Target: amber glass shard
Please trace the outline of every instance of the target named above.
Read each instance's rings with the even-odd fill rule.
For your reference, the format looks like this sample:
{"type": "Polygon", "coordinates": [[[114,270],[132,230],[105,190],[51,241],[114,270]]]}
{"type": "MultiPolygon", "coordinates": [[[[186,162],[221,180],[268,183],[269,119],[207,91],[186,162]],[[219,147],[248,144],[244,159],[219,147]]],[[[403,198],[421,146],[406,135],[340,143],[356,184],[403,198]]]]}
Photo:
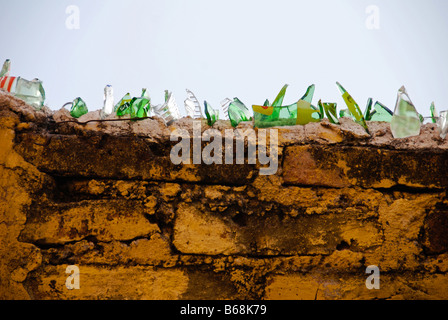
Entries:
{"type": "Polygon", "coordinates": [[[345,90],[339,82],[336,83],[343,96],[343,98],[348,107],[350,112],[354,117],[355,118],[357,123],[358,123],[365,129],[368,134],[370,132],[369,131],[364,117],[358,105],[348,92],[345,90]]]}

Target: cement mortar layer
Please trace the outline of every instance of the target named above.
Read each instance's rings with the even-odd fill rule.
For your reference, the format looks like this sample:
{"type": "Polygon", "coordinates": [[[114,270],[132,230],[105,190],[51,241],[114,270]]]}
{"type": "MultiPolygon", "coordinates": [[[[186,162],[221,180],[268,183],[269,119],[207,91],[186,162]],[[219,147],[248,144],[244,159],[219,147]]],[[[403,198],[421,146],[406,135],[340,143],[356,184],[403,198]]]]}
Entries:
{"type": "MultiPolygon", "coordinates": [[[[171,134],[180,128],[193,134],[193,119],[184,118],[167,127],[159,117],[137,121],[99,121],[99,111],[91,112],[76,120],[70,117],[68,110],[52,111],[45,107],[39,112],[6,93],[0,91],[0,299],[373,299],[448,299],[448,204],[446,193],[448,182],[448,143],[440,138],[434,124],[423,125],[420,136],[394,140],[388,123],[369,122],[369,136],[361,126],[346,118],[341,119],[341,126],[324,121],[303,126],[278,128],[278,172],[268,176],[260,175],[261,164],[217,165],[172,164],[169,151],[177,142],[170,141],[171,134]],[[379,267],[381,288],[369,290],[366,286],[366,268],[372,265],[379,267]],[[79,289],[67,289],[67,266],[79,267],[80,277],[79,289]]],[[[223,133],[233,129],[228,121],[219,121],[212,127],[223,133]]],[[[253,127],[253,122],[238,125],[242,132],[253,127]]],[[[202,119],[201,132],[210,128],[202,119]]],[[[119,120],[112,116],[105,120],[119,120]]]]}

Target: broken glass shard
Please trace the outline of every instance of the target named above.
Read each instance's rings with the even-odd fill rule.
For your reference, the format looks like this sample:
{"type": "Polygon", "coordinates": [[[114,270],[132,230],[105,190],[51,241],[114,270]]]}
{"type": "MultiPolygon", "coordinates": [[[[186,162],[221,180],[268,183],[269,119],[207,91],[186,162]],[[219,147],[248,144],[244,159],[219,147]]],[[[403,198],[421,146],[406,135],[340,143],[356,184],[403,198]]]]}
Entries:
{"type": "Polygon", "coordinates": [[[31,81],[24,79],[20,77],[13,77],[7,76],[0,78],[0,88],[11,93],[18,98],[24,101],[38,110],[42,109],[45,99],[45,92],[43,88],[42,83],[39,79],[34,79],[31,81]]]}
{"type": "Polygon", "coordinates": [[[150,109],[150,99],[148,95],[146,93],[146,88],[142,89],[142,93],[141,97],[135,97],[131,100],[130,105],[130,112],[131,118],[143,118],[147,117],[150,109]]]}
{"type": "Polygon", "coordinates": [[[73,101],[70,113],[72,117],[77,118],[81,117],[83,115],[88,113],[88,109],[86,103],[81,99],[83,98],[78,97],[73,101]]]}
{"type": "Polygon", "coordinates": [[[270,117],[271,117],[272,121],[275,121],[279,119],[279,117],[280,109],[274,107],[280,107],[281,107],[285,96],[288,85],[287,84],[282,87],[282,88],[275,99],[274,100],[271,106],[275,108],[271,110],[273,110],[273,111],[270,117]]]}
{"type": "Polygon", "coordinates": [[[298,107],[296,102],[295,104],[288,106],[275,107],[271,106],[263,106],[253,105],[252,108],[254,112],[254,126],[258,128],[263,128],[281,126],[291,126],[296,125],[297,119],[297,111],[298,107]]]}
{"type": "Polygon", "coordinates": [[[372,113],[371,115],[371,110],[373,102],[372,98],[369,98],[367,102],[366,109],[365,107],[364,115],[365,121],[370,121],[371,117],[372,113]]]}
{"type": "Polygon", "coordinates": [[[232,126],[235,127],[241,122],[247,121],[251,121],[252,117],[249,110],[238,98],[234,98],[234,102],[233,100],[229,105],[228,112],[230,121],[232,126]]]}
{"type": "Polygon", "coordinates": [[[351,113],[349,109],[342,109],[341,111],[340,109],[339,115],[341,118],[344,117],[353,118],[351,119],[355,120],[354,116],[351,113]]]}
{"type": "Polygon", "coordinates": [[[448,133],[448,111],[442,111],[438,117],[437,124],[438,129],[440,134],[441,139],[445,139],[448,133]]]}
{"type": "Polygon", "coordinates": [[[229,106],[232,101],[231,99],[227,98],[221,102],[221,108],[223,112],[223,119],[225,120],[229,120],[229,117],[228,112],[229,106]]]}
{"type": "Polygon", "coordinates": [[[202,119],[203,117],[201,109],[201,106],[198,100],[194,94],[190,90],[186,89],[187,93],[187,98],[184,103],[187,114],[189,116],[195,119],[202,119]]]}
{"type": "Polygon", "coordinates": [[[165,122],[168,125],[172,124],[174,121],[180,118],[180,116],[177,104],[175,99],[171,92],[168,92],[168,90],[165,90],[165,103],[162,105],[154,106],[153,108],[154,114],[161,117],[165,122]]]}
{"type": "Polygon", "coordinates": [[[337,104],[335,103],[322,103],[320,99],[318,103],[318,104],[320,108],[322,108],[330,122],[331,123],[335,124],[339,124],[338,118],[337,115],[337,104]]]}
{"type": "Polygon", "coordinates": [[[431,117],[432,123],[437,123],[438,118],[439,116],[437,110],[436,110],[434,102],[432,102],[430,108],[431,117]]]}
{"type": "Polygon", "coordinates": [[[130,103],[132,99],[131,95],[128,93],[115,105],[114,110],[115,113],[116,111],[117,116],[123,116],[127,114],[130,114],[130,103]]]}
{"type": "Polygon", "coordinates": [[[356,122],[362,126],[366,131],[368,133],[370,132],[369,131],[364,117],[358,105],[348,92],[345,90],[339,82],[336,82],[336,84],[343,95],[342,96],[350,112],[356,120],[356,122]]]}
{"type": "Polygon", "coordinates": [[[0,77],[5,77],[9,76],[10,71],[10,67],[11,63],[9,59],[6,59],[4,63],[2,68],[0,72],[0,77]]]}
{"type": "Polygon", "coordinates": [[[104,119],[107,116],[111,114],[112,114],[114,107],[114,102],[113,89],[111,85],[107,85],[104,89],[104,101],[103,108],[101,113],[101,117],[104,119]]]}
{"type": "Polygon", "coordinates": [[[396,105],[393,117],[390,125],[392,133],[395,138],[405,138],[419,135],[421,127],[421,121],[418,113],[416,109],[408,95],[404,86],[399,89],[398,93],[396,105]]]}
{"type": "Polygon", "coordinates": [[[418,114],[419,119],[422,124],[424,123],[425,118],[422,116],[424,115],[418,114]]]}
{"type": "Polygon", "coordinates": [[[319,122],[320,118],[319,111],[312,107],[310,102],[300,99],[297,103],[297,119],[296,124],[299,125],[305,125],[311,122],[319,122]],[[315,116],[312,115],[317,115],[317,117],[315,116]]]}
{"type": "Polygon", "coordinates": [[[42,81],[36,78],[30,81],[19,77],[13,77],[9,76],[10,70],[10,60],[6,60],[0,72],[3,76],[0,76],[0,89],[2,89],[9,92],[18,98],[24,101],[38,110],[42,109],[45,99],[45,91],[42,84],[42,81]]]}
{"type": "Polygon", "coordinates": [[[263,106],[255,105],[251,106],[254,112],[254,123],[255,127],[262,128],[280,126],[304,125],[311,122],[316,122],[320,121],[320,114],[318,109],[311,105],[315,87],[314,85],[309,86],[305,94],[298,102],[288,106],[280,106],[279,103],[282,103],[286,91],[287,85],[285,85],[280,92],[272,105],[269,107],[269,101],[266,100],[263,106]]]}
{"type": "Polygon", "coordinates": [[[390,122],[392,121],[393,113],[391,110],[379,102],[377,101],[374,106],[374,110],[372,112],[370,117],[370,121],[386,122],[390,122]]]}
{"type": "Polygon", "coordinates": [[[207,118],[207,122],[209,126],[213,126],[213,125],[219,118],[219,110],[216,110],[211,107],[207,102],[208,101],[204,101],[205,111],[206,116],[207,118]]]}

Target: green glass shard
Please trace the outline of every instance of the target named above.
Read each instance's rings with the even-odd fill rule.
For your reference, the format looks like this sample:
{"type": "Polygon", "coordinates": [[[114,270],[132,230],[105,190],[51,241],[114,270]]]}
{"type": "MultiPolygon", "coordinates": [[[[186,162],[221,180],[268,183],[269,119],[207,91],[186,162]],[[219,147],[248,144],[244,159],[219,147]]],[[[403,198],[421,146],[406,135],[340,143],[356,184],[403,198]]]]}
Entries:
{"type": "Polygon", "coordinates": [[[365,121],[370,121],[371,119],[371,110],[373,102],[372,98],[369,98],[367,102],[366,109],[365,107],[364,115],[365,121]]]}
{"type": "Polygon", "coordinates": [[[208,101],[204,101],[205,111],[206,116],[207,118],[207,122],[209,126],[213,126],[213,125],[219,118],[219,110],[214,109],[206,102],[208,101]]]}
{"type": "Polygon", "coordinates": [[[398,93],[396,105],[393,117],[391,123],[391,129],[392,133],[395,138],[405,138],[419,135],[421,127],[421,121],[418,113],[416,109],[408,95],[404,86],[399,89],[398,93]]]}
{"type": "Polygon", "coordinates": [[[118,116],[122,116],[126,114],[130,114],[130,103],[132,99],[131,95],[128,92],[114,107],[114,112],[116,112],[118,116]]]}
{"type": "MultiPolygon", "coordinates": [[[[285,96],[288,85],[287,84],[282,87],[282,88],[275,99],[274,100],[271,106],[274,107],[281,107],[285,96]]],[[[279,109],[275,109],[274,108],[273,113],[271,116],[272,119],[278,119],[279,117],[279,109]]]]}
{"type": "Polygon", "coordinates": [[[258,128],[264,128],[282,126],[291,126],[296,125],[297,121],[297,103],[289,106],[274,107],[272,106],[263,106],[253,105],[252,108],[254,112],[254,126],[258,128]],[[276,114],[273,113],[276,112],[276,114]]]}
{"type": "Polygon", "coordinates": [[[385,106],[379,102],[377,101],[374,106],[374,110],[372,112],[370,117],[370,121],[387,122],[392,122],[393,112],[385,106]]]}
{"type": "Polygon", "coordinates": [[[284,87],[275,100],[275,102],[270,106],[268,101],[265,101],[264,106],[255,105],[251,106],[254,112],[254,126],[260,128],[283,126],[304,125],[311,122],[319,122],[321,117],[320,110],[310,104],[314,94],[315,85],[308,86],[308,88],[304,96],[296,103],[286,106],[279,106],[278,103],[283,102],[283,99],[287,85],[284,87]]]}
{"type": "Polygon", "coordinates": [[[302,98],[299,100],[302,100],[307,102],[311,104],[314,95],[315,89],[315,85],[313,84],[307,88],[306,92],[302,98]]]}
{"type": "Polygon", "coordinates": [[[236,127],[240,122],[247,121],[251,121],[252,117],[249,110],[238,98],[234,98],[234,101],[230,103],[229,107],[228,108],[228,112],[229,118],[233,127],[236,127]]]}
{"type": "Polygon", "coordinates": [[[430,108],[431,117],[432,123],[437,123],[439,115],[438,114],[437,110],[436,110],[434,102],[432,102],[430,108]]]}
{"type": "Polygon", "coordinates": [[[318,103],[318,104],[320,108],[322,108],[330,122],[331,123],[335,124],[339,124],[338,118],[337,115],[337,104],[335,103],[322,103],[320,99],[318,103]]]}
{"type": "Polygon", "coordinates": [[[366,131],[368,134],[369,132],[368,127],[366,123],[365,119],[358,105],[348,92],[345,90],[339,82],[336,82],[336,84],[343,95],[343,98],[348,107],[350,112],[354,117],[355,118],[357,123],[361,125],[366,131]]]}
{"type": "Polygon", "coordinates": [[[148,116],[150,100],[145,97],[141,97],[137,98],[136,97],[131,100],[130,105],[131,106],[129,106],[131,118],[143,118],[148,116]]]}
{"type": "Polygon", "coordinates": [[[270,103],[268,99],[266,99],[263,105],[264,106],[270,106],[270,103]]]}
{"type": "Polygon", "coordinates": [[[83,115],[88,113],[88,109],[85,102],[79,97],[73,101],[72,107],[70,111],[71,116],[75,118],[78,118],[82,116],[83,115]]]}
{"type": "Polygon", "coordinates": [[[284,85],[282,89],[281,89],[279,93],[272,104],[273,107],[278,107],[282,106],[282,105],[286,91],[288,87],[287,83],[286,85],[284,85]]]}
{"type": "Polygon", "coordinates": [[[6,59],[0,72],[0,77],[4,77],[9,76],[11,63],[9,59],[6,59]]]}
{"type": "Polygon", "coordinates": [[[419,119],[422,124],[424,123],[424,119],[423,115],[419,114],[418,115],[419,119]]]}

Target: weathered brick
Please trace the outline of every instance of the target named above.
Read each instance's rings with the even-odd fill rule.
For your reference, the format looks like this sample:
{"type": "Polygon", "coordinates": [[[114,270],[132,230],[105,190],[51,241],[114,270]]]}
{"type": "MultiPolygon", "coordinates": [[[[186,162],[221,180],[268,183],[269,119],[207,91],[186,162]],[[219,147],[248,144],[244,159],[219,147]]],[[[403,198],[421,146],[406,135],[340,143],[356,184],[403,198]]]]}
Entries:
{"type": "Polygon", "coordinates": [[[366,188],[390,188],[396,186],[403,186],[419,188],[446,188],[448,184],[448,152],[441,150],[415,150],[403,151],[362,147],[319,145],[305,145],[301,146],[291,146],[286,148],[283,165],[283,178],[286,183],[292,185],[322,186],[339,188],[350,186],[358,186],[366,188]]]}
{"type": "Polygon", "coordinates": [[[100,241],[129,240],[139,237],[147,236],[160,231],[157,225],[149,222],[144,213],[143,205],[132,201],[100,201],[85,201],[77,203],[62,204],[39,208],[35,208],[35,212],[31,213],[26,225],[20,236],[21,241],[34,243],[47,244],[63,244],[69,242],[82,240],[87,237],[93,237],[100,241]]]}

